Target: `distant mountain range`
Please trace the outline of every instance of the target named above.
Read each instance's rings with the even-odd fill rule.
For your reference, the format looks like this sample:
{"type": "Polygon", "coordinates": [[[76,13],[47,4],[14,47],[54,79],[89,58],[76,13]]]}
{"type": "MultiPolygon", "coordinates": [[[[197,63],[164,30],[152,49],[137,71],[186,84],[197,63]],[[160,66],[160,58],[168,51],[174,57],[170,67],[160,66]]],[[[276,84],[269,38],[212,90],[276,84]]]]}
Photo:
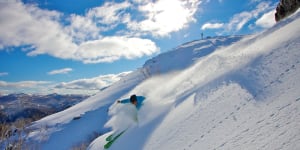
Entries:
{"type": "Polygon", "coordinates": [[[43,95],[33,95],[21,93],[17,93],[19,94],[11,94],[3,96],[0,96],[0,123],[6,123],[13,122],[20,118],[36,118],[36,119],[55,113],[63,110],[76,104],[89,97],[90,96],[84,95],[61,95],[54,93],[55,94],[43,95]]]}

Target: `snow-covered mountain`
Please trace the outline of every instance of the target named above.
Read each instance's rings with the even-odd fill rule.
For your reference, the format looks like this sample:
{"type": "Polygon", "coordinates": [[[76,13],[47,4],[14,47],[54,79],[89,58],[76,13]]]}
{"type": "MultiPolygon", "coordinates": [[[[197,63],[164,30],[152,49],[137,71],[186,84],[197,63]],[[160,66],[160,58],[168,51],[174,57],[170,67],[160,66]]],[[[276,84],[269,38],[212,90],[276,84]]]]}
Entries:
{"type": "Polygon", "coordinates": [[[21,118],[40,118],[63,110],[76,104],[89,97],[90,96],[84,95],[62,95],[56,94],[42,95],[26,94],[22,93],[18,93],[16,94],[11,94],[3,96],[0,96],[0,115],[1,113],[0,123],[10,123],[15,121],[21,118]]]}
{"type": "Polygon", "coordinates": [[[26,138],[30,146],[48,150],[53,149],[63,150],[78,147],[83,144],[89,145],[88,149],[103,149],[106,137],[123,125],[120,119],[114,111],[121,110],[124,105],[116,104],[116,100],[128,98],[132,93],[146,98],[142,107],[138,112],[138,123],[133,124],[109,149],[151,150],[156,149],[168,150],[179,149],[273,149],[300,149],[300,37],[300,11],[265,31],[254,35],[242,36],[220,37],[195,41],[181,45],[173,50],[158,56],[146,62],[144,66],[96,95],[66,110],[44,118],[29,126],[30,132],[26,138]],[[89,141],[96,136],[97,138],[91,142],[89,141]]]}

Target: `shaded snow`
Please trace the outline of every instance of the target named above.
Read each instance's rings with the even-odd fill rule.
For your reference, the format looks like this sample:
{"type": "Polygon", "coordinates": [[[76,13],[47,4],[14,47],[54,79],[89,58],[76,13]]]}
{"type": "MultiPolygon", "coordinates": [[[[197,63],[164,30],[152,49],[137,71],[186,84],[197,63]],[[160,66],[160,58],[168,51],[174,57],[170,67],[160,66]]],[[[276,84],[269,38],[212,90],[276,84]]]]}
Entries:
{"type": "Polygon", "coordinates": [[[94,96],[62,112],[47,117],[34,123],[30,128],[33,130],[30,135],[30,140],[40,142],[41,149],[69,149],[78,143],[86,141],[94,131],[102,134],[90,144],[89,149],[103,149],[106,137],[116,130],[105,127],[108,122],[114,126],[123,125],[114,120],[114,116],[109,116],[107,109],[115,107],[115,100],[127,98],[132,94],[142,95],[146,98],[143,106],[138,113],[138,123],[133,125],[112,145],[111,149],[129,149],[133,150],[152,149],[230,149],[300,149],[300,94],[299,90],[300,84],[300,34],[300,12],[277,24],[267,31],[254,35],[250,35],[243,38],[240,36],[224,37],[195,41],[181,45],[172,51],[162,54],[146,62],[143,68],[137,70],[118,82],[94,96]],[[76,120],[72,119],[79,116],[82,118],[76,120]]]}

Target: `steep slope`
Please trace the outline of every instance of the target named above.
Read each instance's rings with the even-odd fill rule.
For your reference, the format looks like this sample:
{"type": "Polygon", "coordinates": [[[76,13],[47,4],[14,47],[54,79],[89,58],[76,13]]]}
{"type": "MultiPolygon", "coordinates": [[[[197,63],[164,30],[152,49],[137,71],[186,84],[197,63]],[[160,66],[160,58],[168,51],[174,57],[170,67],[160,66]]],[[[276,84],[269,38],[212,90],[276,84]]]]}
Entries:
{"type": "MultiPolygon", "coordinates": [[[[299,91],[300,79],[299,75],[300,71],[300,61],[299,56],[300,38],[296,37],[274,46],[269,50],[261,49],[261,54],[257,55],[246,64],[232,69],[227,68],[226,73],[202,87],[196,89],[184,98],[183,103],[172,109],[151,136],[143,148],[146,149],[243,149],[300,149],[300,126],[299,128],[300,120],[300,96],[299,91]]],[[[233,61],[247,61],[243,57],[236,55],[234,59],[223,59],[221,64],[225,67],[233,61]]],[[[277,35],[271,34],[269,36],[259,40],[258,42],[263,42],[266,46],[271,37],[277,37],[277,35]]],[[[295,28],[300,22],[299,21],[288,25],[281,30],[295,28]]],[[[204,69],[205,65],[198,68],[204,69]]],[[[230,52],[226,52],[227,57],[228,56],[230,52]]],[[[222,57],[219,52],[218,56],[222,57]]],[[[252,49],[252,53],[256,50],[252,49]]]]}
{"type": "Polygon", "coordinates": [[[95,132],[101,133],[99,137],[90,144],[89,149],[102,149],[106,137],[121,124],[108,115],[107,109],[113,110],[121,106],[114,104],[115,100],[128,97],[133,93],[146,97],[144,104],[139,113],[139,123],[130,128],[112,145],[111,149],[228,149],[287,149],[300,148],[300,109],[300,95],[299,91],[300,83],[300,37],[299,32],[300,12],[279,23],[274,27],[262,33],[245,37],[222,37],[224,42],[220,44],[207,44],[218,40],[220,38],[196,41],[182,45],[173,51],[161,55],[148,61],[144,66],[110,87],[100,92],[96,95],[62,112],[52,115],[34,123],[30,128],[31,132],[28,137],[32,143],[40,143],[39,147],[43,149],[69,149],[86,140],[95,132]]]}
{"type": "Polygon", "coordinates": [[[31,131],[28,137],[29,144],[29,148],[33,147],[41,147],[41,149],[69,149],[85,142],[90,138],[96,135],[108,131],[103,127],[107,119],[107,110],[109,106],[122,96],[133,88],[144,79],[143,75],[140,71],[136,71],[115,84],[93,96],[74,106],[61,112],[46,117],[36,122],[27,129],[31,131]]]}
{"type": "MultiPolygon", "coordinates": [[[[130,93],[140,93],[147,97],[147,101],[139,113],[141,120],[139,126],[125,133],[110,149],[196,149],[300,149],[300,95],[299,91],[300,83],[300,48],[300,30],[298,26],[300,22],[299,13],[263,33],[249,37],[229,47],[220,49],[200,60],[194,65],[181,72],[152,78],[140,84],[130,93]]],[[[106,135],[100,137],[90,145],[90,149],[101,149],[106,135]]]]}
{"type": "MultiPolygon", "coordinates": [[[[39,147],[43,149],[68,149],[86,141],[96,134],[106,133],[110,129],[103,126],[109,118],[107,111],[109,107],[118,99],[127,98],[130,94],[132,89],[147,79],[153,76],[181,70],[195,63],[195,61],[217,50],[218,48],[228,46],[238,41],[244,37],[242,36],[233,36],[229,37],[218,37],[205,40],[199,40],[184,44],[173,50],[158,56],[145,63],[144,67],[135,71],[110,87],[100,92],[96,95],[88,99],[77,105],[66,110],[42,119],[36,122],[28,129],[33,131],[29,134],[29,138],[32,143],[39,143],[39,147]]],[[[142,93],[135,93],[140,95],[142,93]]]]}

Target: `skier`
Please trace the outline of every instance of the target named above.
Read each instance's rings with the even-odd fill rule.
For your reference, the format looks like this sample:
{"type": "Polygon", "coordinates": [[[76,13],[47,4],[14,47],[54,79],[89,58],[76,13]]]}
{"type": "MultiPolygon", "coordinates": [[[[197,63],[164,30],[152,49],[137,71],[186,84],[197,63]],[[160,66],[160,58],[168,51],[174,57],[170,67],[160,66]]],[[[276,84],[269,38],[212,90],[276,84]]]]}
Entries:
{"type": "Polygon", "coordinates": [[[121,101],[122,100],[118,100],[117,103],[125,104],[130,103],[134,105],[137,109],[138,110],[140,109],[142,105],[145,98],[141,96],[132,95],[131,94],[130,99],[126,99],[121,101]]]}
{"type": "Polygon", "coordinates": [[[131,95],[130,98],[131,99],[119,100],[116,102],[119,104],[131,104],[135,106],[136,110],[137,111],[134,111],[132,115],[134,116],[132,116],[134,120],[134,121],[138,123],[138,116],[137,112],[141,107],[143,104],[143,102],[145,98],[141,96],[137,96],[134,94],[135,95],[131,95]]]}
{"type": "MultiPolygon", "coordinates": [[[[141,96],[131,95],[129,99],[119,100],[118,99],[117,104],[129,104],[129,105],[125,107],[129,109],[126,109],[126,110],[130,117],[128,118],[132,118],[137,124],[138,122],[138,117],[137,112],[141,107],[143,104],[143,100],[144,102],[145,97],[141,96]]],[[[115,141],[131,126],[125,127],[128,125],[124,125],[125,129],[120,129],[116,131],[107,137],[106,138],[107,143],[104,146],[105,149],[108,149],[114,142],[115,141]]]]}

